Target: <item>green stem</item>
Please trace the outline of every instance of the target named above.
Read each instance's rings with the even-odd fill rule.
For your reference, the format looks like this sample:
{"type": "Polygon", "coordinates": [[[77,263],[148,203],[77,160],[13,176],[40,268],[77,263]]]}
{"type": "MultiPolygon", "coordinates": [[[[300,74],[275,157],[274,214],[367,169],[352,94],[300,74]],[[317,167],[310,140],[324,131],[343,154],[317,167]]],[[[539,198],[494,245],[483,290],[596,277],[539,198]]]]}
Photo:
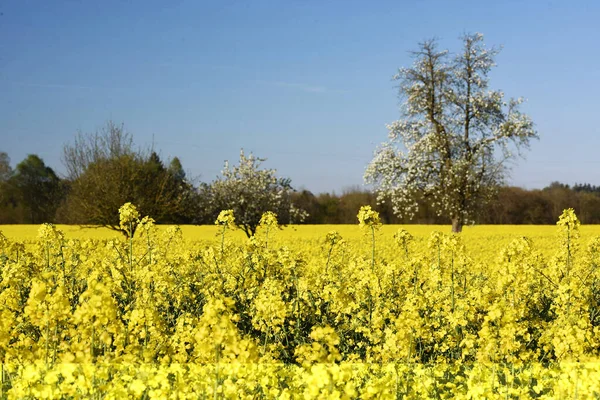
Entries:
{"type": "Polygon", "coordinates": [[[218,399],[218,395],[219,375],[219,370],[220,352],[220,348],[218,348],[215,355],[216,360],[215,367],[215,380],[214,385],[213,398],[214,400],[218,399]]]}
{"type": "Polygon", "coordinates": [[[265,337],[265,338],[263,346],[263,355],[266,354],[266,349],[268,342],[268,337],[270,333],[270,326],[267,325],[267,331],[265,337]]]}
{"type": "Polygon", "coordinates": [[[299,291],[298,278],[294,270],[294,280],[296,292],[296,320],[295,333],[295,337],[298,338],[300,334],[300,298],[299,291]]]}
{"type": "Polygon", "coordinates": [[[266,240],[265,249],[268,250],[268,246],[269,232],[269,226],[267,226],[266,229],[266,240]]]}
{"type": "Polygon", "coordinates": [[[57,352],[58,336],[58,320],[56,320],[56,323],[54,333],[53,353],[52,364],[54,365],[56,361],[57,352]]]}
{"type": "Polygon", "coordinates": [[[130,222],[129,237],[129,257],[130,271],[133,271],[133,261],[132,263],[133,256],[132,251],[133,231],[133,226],[132,222],[130,222]]]}
{"type": "Polygon", "coordinates": [[[454,284],[454,251],[452,251],[451,264],[451,297],[452,307],[452,311],[454,314],[455,307],[455,303],[454,284]]]}
{"type": "Polygon", "coordinates": [[[65,262],[64,253],[62,243],[60,247],[61,261],[61,266],[63,278],[63,286],[65,289],[66,291],[66,279],[65,262]]]}
{"type": "Polygon", "coordinates": [[[333,241],[332,243],[329,250],[328,254],[328,258],[327,259],[325,272],[327,275],[328,268],[330,261],[332,252],[334,245],[333,241]]]}
{"type": "Polygon", "coordinates": [[[48,369],[48,365],[49,347],[49,321],[47,321],[46,327],[46,331],[45,350],[45,361],[46,369],[48,369]]]}
{"type": "Polygon", "coordinates": [[[94,360],[94,355],[95,337],[95,328],[94,326],[95,318],[93,318],[92,323],[92,330],[91,341],[91,345],[90,350],[91,348],[91,353],[92,363],[94,360]]]}
{"type": "Polygon", "coordinates": [[[147,242],[149,258],[149,264],[152,264],[152,255],[150,239],[149,232],[147,232],[147,242]]]}
{"type": "Polygon", "coordinates": [[[413,293],[416,297],[417,292],[418,276],[417,264],[415,264],[414,272],[413,276],[414,282],[414,286],[413,293]]]}
{"type": "Polygon", "coordinates": [[[375,259],[375,229],[372,225],[371,227],[372,235],[372,268],[374,271],[375,259]]]}
{"type": "Polygon", "coordinates": [[[221,257],[223,257],[224,253],[224,239],[225,235],[226,225],[224,225],[222,230],[221,239],[221,257]]]}

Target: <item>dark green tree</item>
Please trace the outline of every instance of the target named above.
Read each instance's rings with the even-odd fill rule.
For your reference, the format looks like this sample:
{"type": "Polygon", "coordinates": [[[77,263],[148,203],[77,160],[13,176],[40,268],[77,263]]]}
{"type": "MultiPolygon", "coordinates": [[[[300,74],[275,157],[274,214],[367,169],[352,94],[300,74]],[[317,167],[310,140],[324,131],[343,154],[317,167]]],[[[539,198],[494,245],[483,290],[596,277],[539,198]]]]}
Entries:
{"type": "Polygon", "coordinates": [[[27,158],[18,164],[12,177],[10,178],[9,183],[14,189],[18,202],[23,205],[25,222],[36,224],[46,222],[54,222],[55,214],[62,198],[61,182],[60,179],[50,167],[46,166],[43,160],[37,155],[29,154],[27,158]]]}
{"type": "Polygon", "coordinates": [[[191,211],[187,208],[193,201],[194,191],[191,185],[183,185],[165,166],[156,151],[148,152],[134,149],[132,136],[124,130],[123,126],[109,122],[101,131],[90,135],[78,135],[74,144],[65,146],[63,159],[72,180],[66,205],[71,222],[85,224],[103,226],[120,231],[118,210],[126,201],[135,204],[141,215],[149,215],[159,223],[182,223],[191,211]]]}
{"type": "Polygon", "coordinates": [[[12,169],[10,165],[10,158],[6,152],[0,152],[0,182],[5,182],[9,180],[13,173],[12,169]]]}
{"type": "Polygon", "coordinates": [[[16,200],[14,198],[13,191],[9,181],[12,176],[13,171],[10,165],[10,159],[7,153],[3,152],[0,152],[0,224],[9,223],[14,223],[18,222],[15,217],[16,215],[14,208],[16,204],[16,200]]]}
{"type": "Polygon", "coordinates": [[[186,180],[186,174],[184,170],[180,160],[178,157],[174,157],[171,161],[169,165],[169,171],[173,176],[174,178],[180,182],[185,182],[186,180]]]}

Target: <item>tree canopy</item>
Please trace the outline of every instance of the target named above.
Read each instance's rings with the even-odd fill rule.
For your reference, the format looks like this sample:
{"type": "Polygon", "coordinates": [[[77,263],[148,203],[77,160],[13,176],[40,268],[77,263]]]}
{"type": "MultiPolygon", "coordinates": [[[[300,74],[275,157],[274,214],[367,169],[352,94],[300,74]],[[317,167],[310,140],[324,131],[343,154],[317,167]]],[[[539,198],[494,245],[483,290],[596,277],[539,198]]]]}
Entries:
{"type": "Polygon", "coordinates": [[[165,223],[183,223],[187,212],[193,207],[195,193],[191,184],[187,183],[179,170],[175,171],[165,167],[157,152],[146,152],[134,149],[132,136],[121,126],[109,122],[102,130],[90,135],[78,135],[74,144],[65,146],[63,159],[71,180],[70,191],[67,204],[68,214],[72,222],[104,226],[121,231],[118,214],[119,207],[128,202],[135,204],[143,215],[150,215],[157,221],[165,223]]]}
{"type": "Polygon", "coordinates": [[[46,166],[43,160],[38,155],[30,154],[16,166],[14,173],[10,178],[9,181],[18,202],[23,205],[25,220],[29,223],[36,224],[53,220],[57,208],[62,197],[62,187],[60,179],[50,167],[46,166]]]}
{"type": "Polygon", "coordinates": [[[280,223],[284,224],[301,221],[307,214],[302,210],[297,209],[292,202],[290,196],[293,191],[290,179],[276,177],[276,170],[270,169],[260,169],[261,162],[266,161],[253,155],[246,156],[242,150],[240,154],[239,164],[233,167],[226,161],[220,177],[208,187],[206,192],[210,198],[211,207],[215,216],[222,210],[234,210],[236,225],[242,229],[248,237],[253,236],[263,214],[268,211],[276,213],[280,223]]]}
{"type": "Polygon", "coordinates": [[[0,152],[0,182],[6,182],[11,177],[13,172],[11,167],[10,164],[10,158],[6,152],[0,152]]]}
{"type": "Polygon", "coordinates": [[[424,41],[413,54],[414,62],[412,67],[400,69],[393,79],[399,82],[399,93],[404,102],[401,110],[402,118],[388,125],[389,140],[378,148],[365,173],[365,180],[377,188],[379,201],[391,201],[395,214],[412,216],[418,210],[419,198],[428,200],[439,214],[451,219],[453,232],[460,232],[464,223],[471,221],[489,200],[497,187],[503,183],[507,172],[507,162],[529,146],[530,140],[538,137],[531,118],[519,110],[522,99],[505,100],[503,92],[489,89],[489,73],[495,64],[494,59],[498,52],[496,48],[486,49],[482,34],[467,34],[462,37],[462,50],[452,57],[447,50],[439,50],[436,40],[424,41]]]}

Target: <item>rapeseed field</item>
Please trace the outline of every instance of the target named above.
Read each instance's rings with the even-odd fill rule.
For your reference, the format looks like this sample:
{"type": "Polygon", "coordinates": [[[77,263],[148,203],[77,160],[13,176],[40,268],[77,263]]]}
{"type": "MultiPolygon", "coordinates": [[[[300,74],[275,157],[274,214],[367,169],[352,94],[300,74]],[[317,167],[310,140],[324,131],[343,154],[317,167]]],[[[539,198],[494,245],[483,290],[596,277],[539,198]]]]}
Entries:
{"type": "Polygon", "coordinates": [[[0,322],[1,398],[121,399],[212,398],[392,399],[559,398],[600,398],[600,228],[580,225],[572,209],[564,211],[556,226],[467,226],[461,235],[450,235],[448,226],[382,226],[375,211],[363,206],[354,226],[290,226],[280,229],[275,214],[265,213],[257,234],[248,240],[235,226],[235,214],[223,211],[213,227],[159,227],[129,204],[121,208],[121,226],[128,236],[113,231],[46,224],[38,227],[0,226],[0,322]]]}

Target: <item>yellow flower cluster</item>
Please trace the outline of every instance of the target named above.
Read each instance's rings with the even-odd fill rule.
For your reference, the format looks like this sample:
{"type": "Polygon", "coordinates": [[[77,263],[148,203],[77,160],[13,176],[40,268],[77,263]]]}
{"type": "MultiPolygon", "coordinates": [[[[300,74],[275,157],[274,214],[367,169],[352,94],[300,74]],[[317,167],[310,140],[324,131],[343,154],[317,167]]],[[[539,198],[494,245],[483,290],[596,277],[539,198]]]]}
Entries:
{"type": "MultiPolygon", "coordinates": [[[[554,237],[515,237],[500,249],[495,234],[473,238],[436,232],[426,235],[412,233],[412,227],[369,237],[326,230],[318,240],[294,236],[293,231],[269,238],[269,228],[278,226],[275,214],[265,214],[258,236],[246,240],[222,229],[219,240],[188,241],[177,226],[159,232],[150,218],[141,218],[132,205],[124,205],[120,214],[124,227],[136,225],[142,234],[119,240],[71,239],[51,224],[40,227],[38,240],[19,243],[0,235],[0,398],[227,398],[268,399],[483,398],[596,398],[600,396],[600,237],[582,236],[580,223],[571,209],[562,214],[554,237]]],[[[359,220],[372,234],[380,224],[377,213],[366,207],[359,212],[359,220]]],[[[216,224],[226,227],[235,222],[232,212],[224,211],[216,224]]]]}
{"type": "Polygon", "coordinates": [[[128,202],[119,208],[119,213],[120,227],[123,231],[127,232],[129,236],[133,236],[133,234],[138,223],[140,215],[137,209],[132,203],[128,202]]]}
{"type": "Polygon", "coordinates": [[[277,215],[276,213],[270,211],[266,211],[262,216],[260,220],[259,225],[265,227],[276,227],[278,226],[277,215]]]}
{"type": "Polygon", "coordinates": [[[363,227],[373,228],[378,229],[381,225],[379,214],[377,211],[372,210],[371,206],[362,206],[359,211],[357,217],[359,222],[359,226],[362,228],[363,227]]]}
{"type": "Polygon", "coordinates": [[[230,228],[234,228],[235,226],[235,219],[234,215],[233,210],[224,210],[222,211],[221,211],[217,218],[215,222],[216,225],[220,225],[225,226],[230,228]]]}

